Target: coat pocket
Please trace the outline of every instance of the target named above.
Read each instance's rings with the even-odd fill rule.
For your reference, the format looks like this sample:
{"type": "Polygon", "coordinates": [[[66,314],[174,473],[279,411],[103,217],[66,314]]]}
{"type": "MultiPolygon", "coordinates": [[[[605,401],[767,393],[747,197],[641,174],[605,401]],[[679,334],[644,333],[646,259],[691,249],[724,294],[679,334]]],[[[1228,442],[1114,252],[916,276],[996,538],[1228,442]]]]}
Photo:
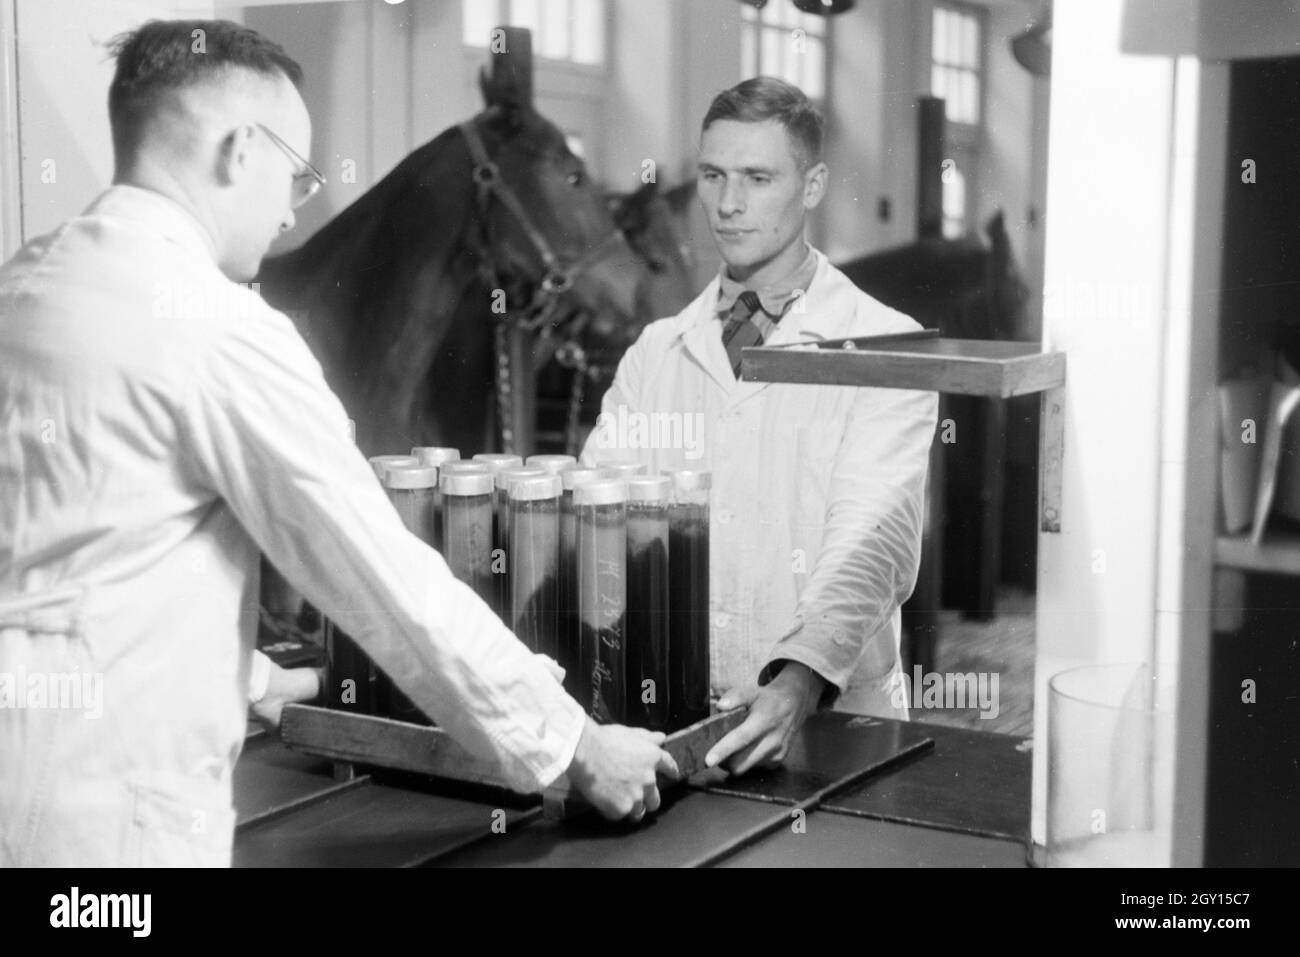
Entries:
{"type": "Polygon", "coordinates": [[[131,864],[144,867],[229,867],[235,819],[234,811],[218,797],[221,789],[215,785],[197,786],[187,781],[160,781],[156,779],[136,784],[133,790],[132,847],[131,864]]]}

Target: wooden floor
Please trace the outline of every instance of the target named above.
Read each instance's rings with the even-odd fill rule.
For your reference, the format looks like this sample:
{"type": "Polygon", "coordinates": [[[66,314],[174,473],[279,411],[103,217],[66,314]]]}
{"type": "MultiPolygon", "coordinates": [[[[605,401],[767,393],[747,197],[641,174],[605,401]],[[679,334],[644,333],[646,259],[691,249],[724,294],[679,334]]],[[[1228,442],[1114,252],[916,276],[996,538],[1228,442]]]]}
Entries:
{"type": "Polygon", "coordinates": [[[983,717],[979,708],[949,709],[913,709],[912,719],[953,727],[1031,737],[1033,732],[1033,709],[1035,645],[1035,603],[1033,594],[1017,589],[1006,589],[999,593],[997,618],[990,622],[965,621],[958,612],[941,612],[941,634],[936,652],[935,671],[941,673],[985,673],[998,676],[997,717],[983,717]]]}

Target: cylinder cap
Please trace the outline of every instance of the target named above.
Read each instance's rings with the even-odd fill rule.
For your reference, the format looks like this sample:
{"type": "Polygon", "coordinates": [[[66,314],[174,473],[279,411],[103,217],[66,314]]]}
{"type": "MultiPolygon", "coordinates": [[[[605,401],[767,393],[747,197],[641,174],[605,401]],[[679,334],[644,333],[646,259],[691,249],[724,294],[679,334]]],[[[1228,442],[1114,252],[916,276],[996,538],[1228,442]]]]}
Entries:
{"type": "Polygon", "coordinates": [[[387,464],[419,465],[415,458],[408,455],[390,454],[371,456],[367,460],[376,476],[382,483],[384,476],[384,469],[387,464]]]}
{"type": "Polygon", "coordinates": [[[635,475],[624,479],[628,490],[628,500],[632,502],[667,502],[671,489],[671,480],[665,476],[643,476],[635,475]]]}
{"type": "Polygon", "coordinates": [[[552,474],[557,474],[564,469],[576,465],[577,460],[574,456],[558,454],[536,454],[528,457],[524,464],[528,466],[537,466],[545,469],[552,474]]]}
{"type": "Polygon", "coordinates": [[[522,466],[523,461],[521,456],[503,453],[478,453],[473,456],[473,461],[480,462],[489,466],[494,472],[502,468],[517,467],[522,466]]]}
{"type": "Polygon", "coordinates": [[[671,471],[670,476],[674,491],[682,492],[695,491],[708,491],[711,487],[711,473],[707,471],[686,469],[671,471]]]}
{"type": "Polygon", "coordinates": [[[390,463],[384,466],[383,483],[386,488],[395,489],[423,489],[436,487],[438,479],[438,469],[433,466],[415,464],[411,465],[396,463],[390,463]]]}
{"type": "Polygon", "coordinates": [[[492,494],[494,487],[494,479],[490,472],[463,471],[459,472],[444,472],[440,479],[440,487],[443,494],[453,496],[465,496],[488,495],[492,494]]]}
{"type": "Polygon", "coordinates": [[[621,504],[627,502],[627,488],[625,482],[619,479],[602,479],[577,485],[574,490],[574,505],[600,505],[621,504]]]}
{"type": "Polygon", "coordinates": [[[571,491],[575,489],[577,485],[606,478],[606,473],[600,468],[577,467],[564,470],[560,474],[564,490],[571,491]]]}
{"type": "Polygon", "coordinates": [[[635,475],[642,476],[647,474],[647,468],[643,463],[625,462],[610,462],[600,464],[610,477],[627,478],[635,475]]]}
{"type": "Polygon", "coordinates": [[[521,466],[498,469],[495,473],[496,487],[501,490],[508,491],[513,481],[518,479],[549,474],[539,466],[521,466]]]}
{"type": "Polygon", "coordinates": [[[440,474],[444,475],[459,474],[492,474],[492,470],[486,463],[463,460],[456,460],[443,463],[440,467],[440,474]]]}
{"type": "Polygon", "coordinates": [[[461,457],[458,449],[445,447],[414,447],[410,453],[423,465],[440,466],[445,462],[454,461],[459,461],[461,457]]]}
{"type": "Polygon", "coordinates": [[[555,499],[560,496],[562,489],[562,483],[559,476],[544,471],[540,474],[536,475],[514,477],[509,483],[509,496],[511,500],[528,501],[555,499]]]}

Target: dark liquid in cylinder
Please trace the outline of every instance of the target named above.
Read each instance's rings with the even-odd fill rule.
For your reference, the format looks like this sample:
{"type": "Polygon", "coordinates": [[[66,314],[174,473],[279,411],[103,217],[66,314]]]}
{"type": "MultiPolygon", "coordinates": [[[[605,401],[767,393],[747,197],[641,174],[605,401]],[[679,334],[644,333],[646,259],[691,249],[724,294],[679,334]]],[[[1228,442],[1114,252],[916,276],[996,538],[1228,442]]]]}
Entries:
{"type": "Polygon", "coordinates": [[[512,631],[532,650],[558,659],[558,629],[559,502],[555,499],[511,501],[508,520],[510,540],[512,631]]]}
{"type": "Polygon", "coordinates": [[[631,502],[628,507],[627,530],[628,554],[627,579],[627,615],[625,619],[627,724],[658,731],[667,729],[670,716],[669,633],[668,523],[666,505],[647,506],[631,502]]]}
{"type": "Polygon", "coordinates": [[[324,641],[328,661],[326,679],[326,701],[330,708],[362,714],[376,714],[376,697],[375,688],[377,669],[356,643],[327,618],[324,622],[324,641]]]}
{"type": "Polygon", "coordinates": [[[559,528],[560,550],[558,571],[557,646],[556,660],[565,671],[564,688],[586,710],[590,710],[590,683],[578,677],[581,670],[580,633],[577,611],[576,522],[571,490],[565,490],[561,496],[559,512],[559,528]]]}
{"type": "Polygon", "coordinates": [[[576,505],[577,527],[577,589],[581,660],[579,673],[589,690],[589,715],[603,723],[623,723],[626,719],[625,686],[626,667],[623,628],[626,605],[626,506],[622,504],[576,505]]]}
{"type": "Polygon", "coordinates": [[[670,505],[669,553],[670,609],[669,684],[670,730],[678,730],[708,717],[710,684],[709,613],[709,530],[707,505],[670,505]]]}
{"type": "MultiPolygon", "coordinates": [[[[440,497],[435,487],[413,489],[388,489],[388,494],[406,528],[427,544],[437,547],[435,543],[440,532],[440,497]]],[[[433,725],[431,721],[392,680],[382,669],[378,669],[375,682],[376,714],[398,720],[421,725],[433,725]]]]}
{"type": "Polygon", "coordinates": [[[495,581],[492,573],[493,519],[495,513],[491,494],[461,496],[444,494],[444,557],[454,576],[471,587],[485,601],[492,605],[495,597],[495,581]]]}

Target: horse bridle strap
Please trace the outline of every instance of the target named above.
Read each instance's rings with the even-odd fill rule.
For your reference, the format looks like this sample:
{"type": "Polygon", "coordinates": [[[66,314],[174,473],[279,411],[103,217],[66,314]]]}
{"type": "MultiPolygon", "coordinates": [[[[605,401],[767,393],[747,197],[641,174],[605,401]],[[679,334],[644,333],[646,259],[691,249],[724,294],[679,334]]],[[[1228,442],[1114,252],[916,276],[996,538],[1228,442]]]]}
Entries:
{"type": "MultiPolygon", "coordinates": [[[[458,124],[474,164],[472,178],[478,188],[480,208],[485,210],[488,197],[495,197],[508,210],[524,233],[542,262],[545,271],[539,289],[540,303],[536,298],[528,312],[535,313],[539,307],[549,314],[550,309],[544,308],[557,297],[571,288],[577,277],[602,257],[607,246],[621,235],[616,227],[582,257],[567,267],[563,266],[546,237],[535,225],[515,191],[502,179],[498,166],[490,158],[474,122],[470,120],[458,124]]],[[[550,315],[532,315],[522,324],[533,330],[550,315]]],[[[500,285],[494,276],[493,285],[500,285]]]]}

